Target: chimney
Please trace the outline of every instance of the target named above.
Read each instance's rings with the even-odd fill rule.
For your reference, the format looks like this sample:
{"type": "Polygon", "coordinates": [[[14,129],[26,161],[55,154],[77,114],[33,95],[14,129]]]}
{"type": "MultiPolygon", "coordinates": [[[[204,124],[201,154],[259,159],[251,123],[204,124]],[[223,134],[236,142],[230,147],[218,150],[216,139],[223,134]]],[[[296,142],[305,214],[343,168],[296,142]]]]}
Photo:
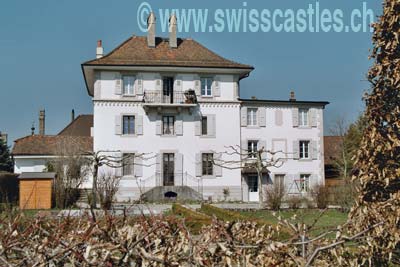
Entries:
{"type": "Polygon", "coordinates": [[[148,17],[147,22],[148,29],[147,41],[148,47],[154,48],[155,46],[155,38],[156,22],[156,18],[153,12],[151,12],[148,17]]]}
{"type": "Polygon", "coordinates": [[[169,21],[169,42],[170,48],[177,48],[177,18],[175,14],[176,13],[173,13],[170,18],[169,21]]]}
{"type": "Polygon", "coordinates": [[[39,135],[45,135],[45,110],[40,110],[39,115],[39,135]]]}
{"type": "Polygon", "coordinates": [[[102,40],[98,40],[97,43],[96,54],[96,58],[98,59],[103,57],[103,53],[102,40]]]}
{"type": "Polygon", "coordinates": [[[71,114],[71,121],[74,121],[75,119],[75,113],[74,109],[72,109],[71,114]]]}
{"type": "Polygon", "coordinates": [[[292,102],[296,101],[295,94],[295,92],[293,91],[290,92],[290,97],[289,101],[294,101],[292,102]]]}

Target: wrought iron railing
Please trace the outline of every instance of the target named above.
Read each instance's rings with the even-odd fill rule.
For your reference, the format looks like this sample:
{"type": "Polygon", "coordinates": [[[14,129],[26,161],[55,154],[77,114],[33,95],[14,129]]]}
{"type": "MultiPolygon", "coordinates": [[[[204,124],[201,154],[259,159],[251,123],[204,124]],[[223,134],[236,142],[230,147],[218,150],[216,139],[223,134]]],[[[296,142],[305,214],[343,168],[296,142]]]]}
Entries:
{"type": "Polygon", "coordinates": [[[143,102],[147,103],[162,104],[195,104],[196,102],[195,96],[189,95],[187,93],[179,92],[175,92],[174,91],[172,95],[167,95],[165,94],[161,91],[155,91],[145,90],[143,98],[143,102]]]}

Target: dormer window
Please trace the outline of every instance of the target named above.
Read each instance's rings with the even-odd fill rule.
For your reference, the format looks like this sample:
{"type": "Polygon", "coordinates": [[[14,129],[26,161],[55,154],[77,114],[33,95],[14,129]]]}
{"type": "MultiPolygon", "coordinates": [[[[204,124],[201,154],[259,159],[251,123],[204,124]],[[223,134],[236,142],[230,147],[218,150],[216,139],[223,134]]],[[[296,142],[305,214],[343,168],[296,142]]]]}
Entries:
{"type": "Polygon", "coordinates": [[[201,95],[204,96],[212,96],[212,85],[213,79],[209,77],[204,77],[200,79],[201,81],[201,95]]]}
{"type": "Polygon", "coordinates": [[[123,84],[123,94],[126,95],[134,95],[134,88],[135,80],[135,76],[129,75],[123,76],[123,80],[122,78],[123,84]]]}

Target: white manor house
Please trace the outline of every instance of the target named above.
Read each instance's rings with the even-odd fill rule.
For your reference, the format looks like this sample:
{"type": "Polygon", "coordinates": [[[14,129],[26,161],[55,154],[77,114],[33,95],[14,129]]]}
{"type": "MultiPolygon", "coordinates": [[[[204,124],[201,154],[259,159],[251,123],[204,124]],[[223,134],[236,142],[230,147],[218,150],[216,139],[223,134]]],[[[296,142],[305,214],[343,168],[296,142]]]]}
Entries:
{"type": "MultiPolygon", "coordinates": [[[[146,37],[133,36],[104,56],[101,41],[98,42],[96,59],[82,63],[82,69],[88,93],[93,101],[93,115],[78,116],[59,135],[49,136],[44,134],[44,113],[42,114],[41,133],[16,140],[13,152],[16,173],[44,171],[46,162],[56,154],[52,148],[55,139],[68,135],[82,139],[89,150],[96,151],[107,151],[115,156],[138,155],[153,155],[145,158],[134,157],[122,168],[112,169],[115,176],[121,177],[117,201],[130,201],[144,197],[150,200],[158,200],[167,197],[220,200],[224,199],[248,202],[259,200],[257,173],[250,169],[226,168],[212,164],[215,158],[224,161],[240,161],[241,155],[223,153],[229,146],[240,147],[241,151],[248,151],[249,155],[261,148],[273,151],[282,151],[285,157],[280,168],[273,167],[264,175],[265,185],[272,184],[285,185],[287,194],[308,194],[313,185],[324,184],[323,111],[328,102],[297,101],[292,94],[289,100],[240,99],[241,80],[248,77],[254,67],[228,60],[214,53],[194,40],[177,38],[175,19],[171,17],[170,38],[155,37],[155,17],[149,16],[149,33],[146,37]]],[[[84,186],[91,187],[91,182],[89,177],[84,186]]],[[[104,168],[99,171],[110,172],[104,168]]]]}

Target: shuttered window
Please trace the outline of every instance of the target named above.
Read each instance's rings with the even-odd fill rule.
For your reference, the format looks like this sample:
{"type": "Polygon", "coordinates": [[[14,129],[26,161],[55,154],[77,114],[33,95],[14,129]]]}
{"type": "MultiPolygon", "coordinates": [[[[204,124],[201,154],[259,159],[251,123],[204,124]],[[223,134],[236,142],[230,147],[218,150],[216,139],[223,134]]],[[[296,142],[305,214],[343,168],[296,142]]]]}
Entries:
{"type": "Polygon", "coordinates": [[[310,141],[299,141],[299,158],[302,159],[309,159],[310,157],[310,141]]]}
{"type": "Polygon", "coordinates": [[[204,96],[212,96],[212,87],[213,79],[209,77],[204,77],[200,79],[201,83],[201,95],[204,96]]]}
{"type": "Polygon", "coordinates": [[[163,124],[162,125],[163,135],[173,135],[175,134],[174,127],[175,121],[175,117],[173,116],[163,116],[163,121],[162,119],[163,124]]]}
{"type": "Polygon", "coordinates": [[[131,135],[135,134],[135,116],[123,116],[123,134],[126,135],[131,135]]]}
{"type": "Polygon", "coordinates": [[[309,192],[310,178],[311,175],[309,174],[301,174],[300,177],[300,184],[299,188],[301,193],[305,193],[309,192]]]}
{"type": "Polygon", "coordinates": [[[258,141],[248,141],[248,154],[249,158],[254,159],[255,159],[257,154],[258,148],[258,141]]]}
{"type": "Polygon", "coordinates": [[[257,126],[257,108],[247,108],[247,125],[250,126],[257,126]]]}
{"type": "Polygon", "coordinates": [[[210,176],[213,175],[213,154],[211,153],[203,153],[202,156],[202,174],[203,176],[210,175],[210,176]]]}
{"type": "Polygon", "coordinates": [[[208,135],[208,129],[207,125],[208,123],[207,116],[203,116],[201,119],[201,127],[202,135],[208,135]]]}
{"type": "Polygon", "coordinates": [[[307,109],[299,109],[298,116],[299,114],[299,120],[298,118],[299,126],[309,126],[309,117],[308,119],[309,110],[307,109]]]}
{"type": "Polygon", "coordinates": [[[132,153],[125,153],[127,154],[123,154],[123,164],[122,168],[123,172],[123,176],[133,176],[134,174],[134,154],[132,153]]]}
{"type": "Polygon", "coordinates": [[[122,78],[123,84],[123,94],[126,95],[133,95],[134,93],[134,89],[135,77],[133,76],[123,76],[123,80],[122,78]]]}

